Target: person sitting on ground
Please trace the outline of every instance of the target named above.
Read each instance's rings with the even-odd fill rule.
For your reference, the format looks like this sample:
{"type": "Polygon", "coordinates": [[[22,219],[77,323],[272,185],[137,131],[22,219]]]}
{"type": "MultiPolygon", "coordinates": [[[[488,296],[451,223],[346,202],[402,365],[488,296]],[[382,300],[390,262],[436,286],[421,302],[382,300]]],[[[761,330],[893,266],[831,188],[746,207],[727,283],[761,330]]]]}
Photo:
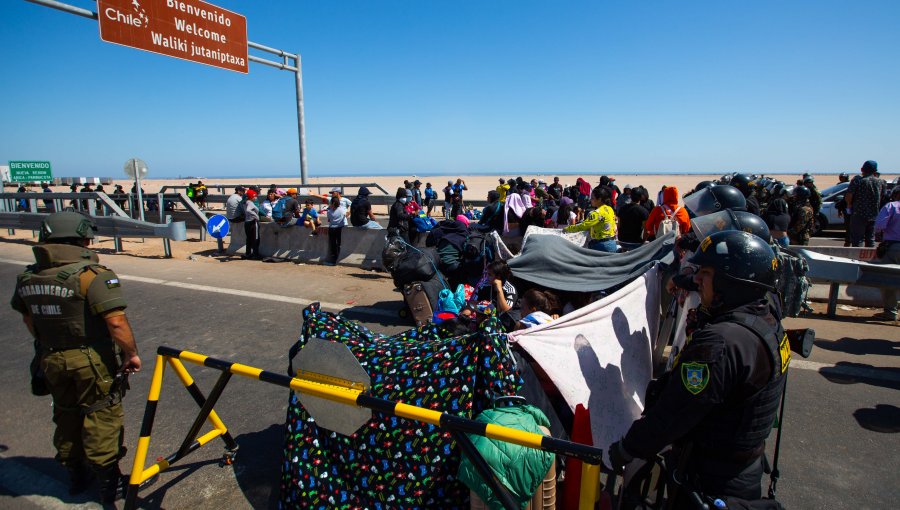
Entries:
{"type": "Polygon", "coordinates": [[[350,208],[350,223],[355,227],[367,229],[384,229],[381,225],[376,222],[369,199],[370,192],[367,187],[360,187],[357,195],[352,202],[350,208]]]}
{"type": "Polygon", "coordinates": [[[649,216],[649,212],[641,205],[640,201],[643,196],[642,190],[635,188],[627,188],[629,194],[620,199],[620,206],[618,210],[618,234],[619,242],[624,252],[637,248],[644,243],[643,236],[645,225],[649,216]],[[627,196],[628,200],[624,200],[627,196]]]}
{"type": "Polygon", "coordinates": [[[501,232],[503,227],[503,204],[500,200],[500,194],[493,190],[488,192],[487,197],[488,205],[483,209],[481,217],[478,222],[483,227],[493,231],[501,232]]]}
{"type": "Polygon", "coordinates": [[[395,201],[392,205],[389,212],[388,233],[388,237],[399,236],[409,244],[409,234],[412,216],[405,208],[409,199],[407,195],[407,190],[404,186],[397,189],[395,197],[395,201]]]}
{"type": "Polygon", "coordinates": [[[567,197],[562,197],[560,200],[560,205],[553,213],[550,219],[550,228],[564,228],[570,225],[576,224],[577,220],[577,215],[574,209],[574,204],[571,198],[567,197]]]}
{"type": "Polygon", "coordinates": [[[528,227],[532,225],[544,228],[546,217],[546,212],[542,207],[535,206],[526,210],[519,224],[519,231],[521,236],[524,236],[528,227]]]}
{"type": "Polygon", "coordinates": [[[677,187],[671,186],[666,186],[662,191],[662,203],[653,209],[650,213],[646,221],[644,230],[645,238],[649,241],[655,240],[659,233],[664,221],[674,220],[677,224],[680,234],[687,233],[691,228],[689,212],[683,207],[679,206],[679,195],[677,187]]]}
{"type": "Polygon", "coordinates": [[[615,215],[611,206],[611,196],[608,188],[598,186],[591,191],[590,203],[594,208],[585,220],[578,224],[565,227],[564,232],[570,232],[589,231],[590,235],[589,248],[600,251],[613,253],[617,251],[615,215]]]}
{"type": "Polygon", "coordinates": [[[498,313],[507,312],[515,306],[518,295],[516,287],[511,282],[512,272],[505,260],[497,259],[489,264],[487,268],[487,279],[486,284],[478,288],[477,293],[477,299],[480,301],[490,301],[494,306],[498,313]]]}
{"type": "Polygon", "coordinates": [[[555,319],[549,314],[552,309],[552,299],[544,292],[537,289],[530,289],[524,293],[521,299],[521,310],[522,318],[518,323],[516,329],[526,329],[543,324],[548,323],[555,319]]]}

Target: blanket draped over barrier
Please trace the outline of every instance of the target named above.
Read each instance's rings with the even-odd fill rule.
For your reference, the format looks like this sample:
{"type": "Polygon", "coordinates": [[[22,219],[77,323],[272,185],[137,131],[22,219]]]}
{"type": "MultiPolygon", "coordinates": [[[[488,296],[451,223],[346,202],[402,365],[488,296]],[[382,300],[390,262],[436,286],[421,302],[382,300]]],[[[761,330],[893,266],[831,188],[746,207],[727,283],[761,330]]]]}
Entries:
{"type": "MultiPolygon", "coordinates": [[[[377,509],[400,508],[468,508],[469,489],[456,479],[460,458],[450,434],[432,425],[373,412],[372,419],[352,436],[347,437],[316,426],[292,390],[287,413],[285,445],[280,492],[280,508],[356,508],[377,509]]],[[[517,394],[521,383],[501,327],[495,319],[486,320],[477,333],[443,339],[437,326],[428,325],[393,336],[376,334],[356,322],[322,311],[315,302],[303,311],[304,320],[300,344],[305,345],[306,339],[317,337],[346,345],[370,376],[372,396],[471,418],[492,405],[494,397],[517,394]]]]}
{"type": "Polygon", "coordinates": [[[670,260],[675,237],[674,232],[626,253],[607,253],[577,246],[569,242],[561,242],[557,236],[539,235],[530,236],[520,255],[510,260],[509,265],[515,277],[547,288],[583,292],[593,292],[608,289],[631,280],[647,271],[657,260],[664,261],[670,260]]]}
{"type": "Polygon", "coordinates": [[[659,311],[659,268],[655,266],[620,290],[598,301],[561,317],[550,323],[511,333],[510,339],[528,352],[548,375],[573,411],[578,403],[585,404],[590,413],[593,444],[607,452],[610,445],[621,438],[642,412],[645,389],[652,376],[651,343],[657,334],[659,311]]]}

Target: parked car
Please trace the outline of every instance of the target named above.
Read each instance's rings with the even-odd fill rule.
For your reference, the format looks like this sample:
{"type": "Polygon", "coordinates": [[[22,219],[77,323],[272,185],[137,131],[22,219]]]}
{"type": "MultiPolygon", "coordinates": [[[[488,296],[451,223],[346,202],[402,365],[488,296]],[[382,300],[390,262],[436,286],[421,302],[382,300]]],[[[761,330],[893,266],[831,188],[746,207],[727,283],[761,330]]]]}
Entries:
{"type": "Polygon", "coordinates": [[[819,214],[817,218],[817,227],[814,235],[819,234],[827,228],[835,228],[843,226],[843,217],[838,214],[836,204],[843,199],[849,183],[839,183],[819,191],[822,196],[822,203],[819,214]]]}

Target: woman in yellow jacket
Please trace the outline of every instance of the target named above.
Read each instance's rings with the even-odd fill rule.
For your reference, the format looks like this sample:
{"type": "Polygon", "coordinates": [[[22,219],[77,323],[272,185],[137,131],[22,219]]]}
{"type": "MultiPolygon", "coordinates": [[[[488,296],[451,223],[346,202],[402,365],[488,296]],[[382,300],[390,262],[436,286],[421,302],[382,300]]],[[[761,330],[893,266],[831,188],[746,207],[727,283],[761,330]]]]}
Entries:
{"type": "Polygon", "coordinates": [[[595,209],[589,213],[587,218],[580,223],[563,228],[565,232],[575,232],[588,230],[590,234],[589,248],[600,251],[609,252],[617,252],[618,248],[616,240],[616,223],[615,214],[611,206],[611,195],[608,188],[598,186],[592,190],[590,203],[595,209]]]}

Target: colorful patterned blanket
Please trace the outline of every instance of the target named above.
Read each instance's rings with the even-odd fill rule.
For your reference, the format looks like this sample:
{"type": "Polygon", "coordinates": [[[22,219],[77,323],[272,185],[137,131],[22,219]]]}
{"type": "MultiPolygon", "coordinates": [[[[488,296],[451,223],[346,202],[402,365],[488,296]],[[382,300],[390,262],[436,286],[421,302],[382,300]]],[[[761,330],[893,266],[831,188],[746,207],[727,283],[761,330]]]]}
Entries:
{"type": "MultiPolygon", "coordinates": [[[[361,509],[468,508],[469,489],[456,479],[460,455],[449,433],[435,426],[373,412],[373,418],[352,436],[347,437],[318,427],[291,390],[288,409],[279,508],[357,508],[361,509]]],[[[316,337],[346,344],[370,376],[373,396],[472,418],[482,410],[490,407],[495,396],[517,394],[521,382],[499,322],[494,317],[482,323],[479,331],[446,339],[442,330],[431,324],[393,336],[378,335],[356,322],[322,311],[315,302],[303,311],[301,346],[310,338],[316,337]]]]}

